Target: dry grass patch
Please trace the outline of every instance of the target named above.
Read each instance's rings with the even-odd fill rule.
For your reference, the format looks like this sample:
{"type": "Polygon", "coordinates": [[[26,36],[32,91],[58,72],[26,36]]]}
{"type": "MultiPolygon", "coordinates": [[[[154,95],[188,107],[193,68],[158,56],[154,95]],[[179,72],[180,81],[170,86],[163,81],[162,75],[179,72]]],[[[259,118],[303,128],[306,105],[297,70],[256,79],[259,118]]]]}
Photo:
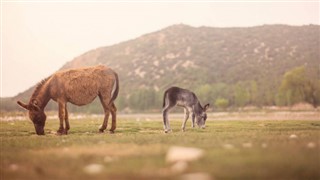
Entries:
{"type": "Polygon", "coordinates": [[[97,156],[106,157],[106,156],[119,158],[124,157],[141,156],[158,155],[166,151],[166,147],[160,144],[143,145],[139,145],[131,143],[127,143],[129,144],[103,144],[87,147],[89,146],[74,146],[59,148],[52,148],[36,150],[31,150],[31,153],[35,155],[43,155],[48,156],[52,155],[57,156],[64,156],[76,158],[83,156],[97,156]]]}

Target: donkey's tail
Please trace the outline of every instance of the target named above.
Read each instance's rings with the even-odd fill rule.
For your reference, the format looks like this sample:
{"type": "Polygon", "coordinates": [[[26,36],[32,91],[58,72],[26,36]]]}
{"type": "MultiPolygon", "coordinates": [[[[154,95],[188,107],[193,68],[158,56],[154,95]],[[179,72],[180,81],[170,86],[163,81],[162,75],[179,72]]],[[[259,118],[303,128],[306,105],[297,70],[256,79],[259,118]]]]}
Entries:
{"type": "Polygon", "coordinates": [[[117,98],[119,91],[119,80],[118,76],[116,72],[114,72],[115,77],[115,81],[113,87],[111,95],[112,95],[111,99],[109,103],[109,105],[113,102],[115,102],[113,101],[117,98]]]}

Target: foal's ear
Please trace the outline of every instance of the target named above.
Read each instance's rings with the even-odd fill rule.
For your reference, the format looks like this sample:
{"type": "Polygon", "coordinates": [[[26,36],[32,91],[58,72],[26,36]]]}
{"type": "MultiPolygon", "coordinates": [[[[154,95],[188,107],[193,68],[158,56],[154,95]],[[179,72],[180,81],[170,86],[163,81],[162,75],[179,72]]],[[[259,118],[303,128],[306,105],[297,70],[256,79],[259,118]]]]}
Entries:
{"type": "Polygon", "coordinates": [[[205,105],[203,109],[204,109],[205,112],[209,107],[211,105],[209,103],[205,105]]]}
{"type": "Polygon", "coordinates": [[[29,110],[30,110],[29,105],[26,104],[20,101],[17,101],[17,104],[24,108],[24,109],[29,110]]]}

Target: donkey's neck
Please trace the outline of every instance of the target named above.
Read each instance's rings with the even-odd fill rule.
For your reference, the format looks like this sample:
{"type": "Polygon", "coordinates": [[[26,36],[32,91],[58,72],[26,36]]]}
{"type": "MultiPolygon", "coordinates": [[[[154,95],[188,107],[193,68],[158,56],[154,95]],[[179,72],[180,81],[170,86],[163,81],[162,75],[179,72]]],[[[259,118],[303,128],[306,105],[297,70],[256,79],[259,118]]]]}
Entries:
{"type": "Polygon", "coordinates": [[[198,100],[194,106],[194,112],[196,115],[200,115],[202,112],[202,107],[199,101],[198,100]]]}
{"type": "Polygon", "coordinates": [[[43,109],[44,109],[50,100],[51,99],[48,92],[49,92],[47,88],[46,87],[44,93],[39,94],[36,99],[38,102],[40,108],[43,109]]]}
{"type": "Polygon", "coordinates": [[[49,89],[50,77],[47,78],[43,80],[39,83],[34,91],[32,97],[31,95],[30,103],[35,100],[37,101],[38,106],[42,109],[44,109],[46,105],[47,105],[51,98],[50,96],[49,89]]]}

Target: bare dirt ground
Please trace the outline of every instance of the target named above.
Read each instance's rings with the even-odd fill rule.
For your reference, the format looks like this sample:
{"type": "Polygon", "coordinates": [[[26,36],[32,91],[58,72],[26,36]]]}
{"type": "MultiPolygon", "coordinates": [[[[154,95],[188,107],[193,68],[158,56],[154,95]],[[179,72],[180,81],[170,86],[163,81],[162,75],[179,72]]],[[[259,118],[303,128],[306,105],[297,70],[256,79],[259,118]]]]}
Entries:
{"type": "MultiPolygon", "coordinates": [[[[215,120],[320,120],[320,111],[286,111],[266,112],[260,111],[258,112],[221,112],[207,113],[209,122],[211,120],[217,121],[215,120]]],[[[137,121],[142,120],[162,120],[162,116],[160,112],[159,114],[119,114],[118,116],[121,120],[122,118],[126,119],[130,119],[135,118],[137,121]]],[[[182,113],[171,113],[173,114],[169,114],[169,118],[175,120],[179,120],[184,118],[184,114],[182,113]]]]}
{"type": "MultiPolygon", "coordinates": [[[[218,121],[223,120],[320,120],[320,110],[310,110],[306,111],[249,111],[227,112],[212,112],[208,113],[208,120],[218,121]]],[[[153,120],[162,121],[162,116],[161,112],[158,113],[154,113],[132,114],[124,114],[118,113],[117,117],[119,120],[124,119],[134,119],[137,121],[145,120],[149,121],[153,120]]],[[[2,113],[0,117],[0,121],[13,121],[28,120],[28,114],[26,113],[19,112],[14,114],[10,113],[11,114],[2,113]]],[[[69,118],[72,119],[80,119],[103,118],[103,114],[74,114],[70,113],[69,118]]],[[[179,113],[170,113],[169,118],[173,120],[183,120],[184,116],[183,112],[179,113]]],[[[58,112],[49,112],[46,119],[58,119],[58,112]]]]}

